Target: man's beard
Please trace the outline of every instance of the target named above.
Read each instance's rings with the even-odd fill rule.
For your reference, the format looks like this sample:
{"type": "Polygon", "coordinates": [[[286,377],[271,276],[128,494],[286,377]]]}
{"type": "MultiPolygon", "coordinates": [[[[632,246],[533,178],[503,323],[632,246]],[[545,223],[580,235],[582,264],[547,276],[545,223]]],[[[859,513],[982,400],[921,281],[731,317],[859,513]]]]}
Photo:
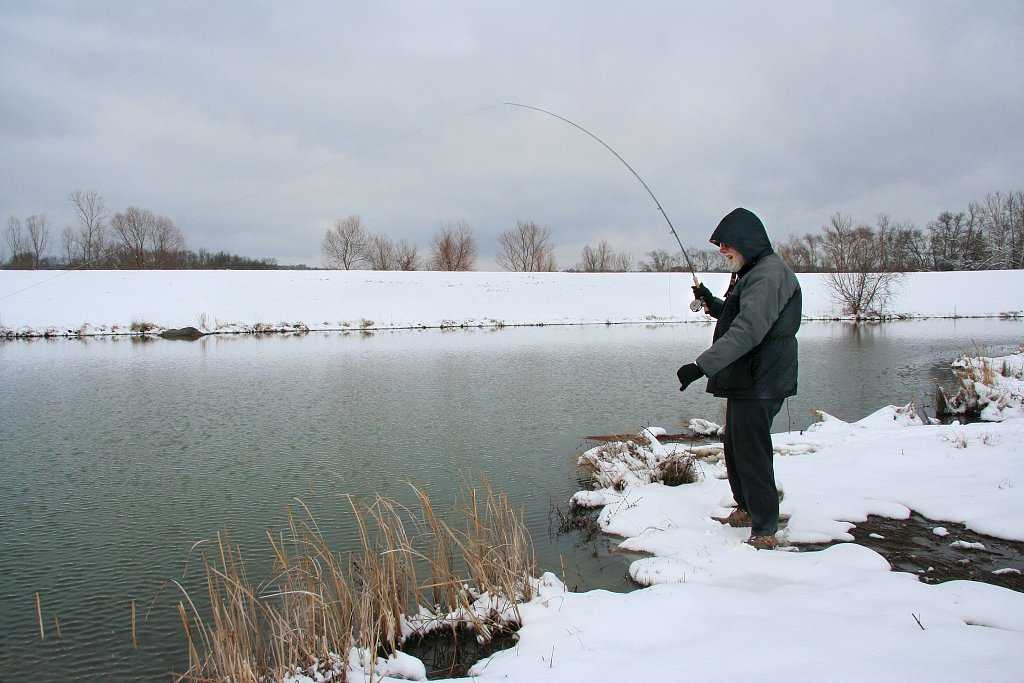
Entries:
{"type": "Polygon", "coordinates": [[[726,258],[730,272],[737,272],[742,269],[745,264],[745,258],[741,254],[737,254],[730,258],[726,258]]]}

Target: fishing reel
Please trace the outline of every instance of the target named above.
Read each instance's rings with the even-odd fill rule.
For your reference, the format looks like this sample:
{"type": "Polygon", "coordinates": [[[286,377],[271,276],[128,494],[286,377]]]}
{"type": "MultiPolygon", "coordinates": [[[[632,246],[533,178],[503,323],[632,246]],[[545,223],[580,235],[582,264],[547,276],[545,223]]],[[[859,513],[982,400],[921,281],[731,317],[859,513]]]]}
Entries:
{"type": "Polygon", "coordinates": [[[703,306],[703,301],[700,299],[695,299],[691,301],[689,306],[690,310],[695,313],[701,310],[703,306]]]}

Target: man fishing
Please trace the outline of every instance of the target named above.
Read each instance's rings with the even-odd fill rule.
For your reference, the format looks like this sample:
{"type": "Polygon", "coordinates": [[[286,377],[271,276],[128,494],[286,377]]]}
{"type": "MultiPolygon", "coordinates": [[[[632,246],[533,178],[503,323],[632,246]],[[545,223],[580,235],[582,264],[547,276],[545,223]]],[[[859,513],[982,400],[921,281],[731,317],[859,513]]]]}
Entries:
{"type": "Polygon", "coordinates": [[[784,400],[797,392],[798,358],[796,334],[801,322],[802,296],[798,280],[787,264],[774,252],[762,222],[754,213],[738,207],[722,219],[709,239],[729,262],[733,275],[723,300],[717,298],[701,283],[693,287],[695,298],[702,302],[705,312],[717,319],[712,345],[693,362],[680,367],[677,373],[682,391],[702,376],[708,376],[707,392],[727,400],[723,444],[729,482],[737,507],[720,521],[735,527],[752,527],[747,543],[758,549],[774,549],[777,545],[779,503],[773,468],[773,454],[770,427],[784,400]]]}

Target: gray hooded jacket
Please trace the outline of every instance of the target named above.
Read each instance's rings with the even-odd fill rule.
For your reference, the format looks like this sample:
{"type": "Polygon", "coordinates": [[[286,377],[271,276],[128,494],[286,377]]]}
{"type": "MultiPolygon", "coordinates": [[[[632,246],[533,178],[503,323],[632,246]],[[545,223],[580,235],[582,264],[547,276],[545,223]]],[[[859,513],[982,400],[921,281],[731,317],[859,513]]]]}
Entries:
{"type": "Polygon", "coordinates": [[[709,379],[706,391],[720,397],[759,399],[779,399],[795,395],[797,390],[798,350],[795,336],[801,321],[802,296],[798,280],[787,264],[773,251],[764,226],[754,213],[739,207],[722,219],[709,240],[716,244],[725,243],[740,252],[746,260],[723,299],[713,298],[709,303],[710,314],[717,319],[712,346],[697,358],[696,363],[709,379]]]}

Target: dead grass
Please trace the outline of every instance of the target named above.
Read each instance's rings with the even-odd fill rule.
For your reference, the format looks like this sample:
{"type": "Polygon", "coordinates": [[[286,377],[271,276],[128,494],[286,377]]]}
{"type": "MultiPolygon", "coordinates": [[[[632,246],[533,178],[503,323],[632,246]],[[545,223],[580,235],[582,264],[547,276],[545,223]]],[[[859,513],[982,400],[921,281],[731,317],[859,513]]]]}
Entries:
{"type": "Polygon", "coordinates": [[[151,322],[145,321],[133,320],[129,328],[132,333],[147,333],[156,329],[157,329],[157,325],[151,322]]]}
{"type": "Polygon", "coordinates": [[[658,463],[656,471],[656,479],[667,486],[676,486],[693,483],[699,480],[700,474],[694,456],[686,454],[677,453],[668,456],[658,463]]]}
{"type": "Polygon", "coordinates": [[[985,359],[977,358],[977,364],[974,360],[965,354],[961,358],[961,365],[955,366],[953,370],[959,388],[953,396],[949,396],[941,386],[937,386],[934,400],[938,417],[947,417],[960,414],[974,416],[980,413],[982,406],[975,382],[979,382],[987,386],[995,386],[997,373],[985,359]]]}
{"type": "Polygon", "coordinates": [[[286,530],[266,533],[274,562],[270,578],[255,585],[248,576],[241,548],[223,531],[202,555],[209,608],[204,616],[182,586],[179,608],[189,665],[178,681],[252,683],[280,679],[299,668],[343,671],[353,646],[363,651],[365,669],[372,671],[379,656],[400,649],[410,635],[422,635],[437,626],[466,626],[483,643],[519,624],[518,603],[533,596],[532,578],[536,573],[533,545],[521,511],[513,508],[505,495],[484,482],[477,487],[465,486],[458,514],[464,529],[443,522],[426,491],[414,487],[420,509],[415,513],[391,499],[378,496],[368,503],[349,497],[348,502],[358,529],[359,548],[346,556],[331,549],[312,514],[301,501],[289,512],[286,530]],[[434,623],[410,620],[423,605],[436,617],[434,623]]]}

